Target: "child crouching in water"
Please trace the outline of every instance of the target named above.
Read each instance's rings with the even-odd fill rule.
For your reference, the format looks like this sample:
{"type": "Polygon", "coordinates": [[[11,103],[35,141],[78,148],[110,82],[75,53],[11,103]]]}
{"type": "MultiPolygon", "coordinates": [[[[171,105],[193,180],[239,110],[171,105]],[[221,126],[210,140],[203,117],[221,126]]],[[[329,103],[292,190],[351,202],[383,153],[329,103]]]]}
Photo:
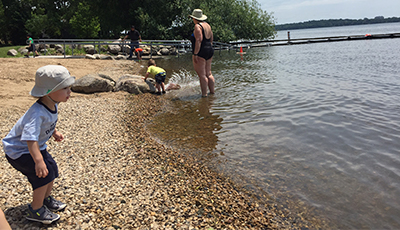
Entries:
{"type": "Polygon", "coordinates": [[[50,194],[53,187],[54,179],[59,176],[56,162],[48,152],[46,143],[52,136],[58,142],[64,139],[63,135],[55,129],[58,118],[58,103],[67,101],[70,97],[71,91],[70,87],[75,81],[75,77],[72,77],[69,72],[65,67],[57,65],[48,65],[38,69],[36,73],[35,84],[29,95],[39,98],[17,122],[6,137],[2,140],[4,150],[7,159],[12,166],[26,176],[33,189],[33,198],[32,203],[28,205],[27,216],[28,220],[49,224],[59,219],[59,215],[52,212],[63,210],[67,205],[53,198],[50,194]]]}
{"type": "Polygon", "coordinates": [[[157,67],[155,61],[152,59],[151,58],[148,62],[148,67],[146,75],[144,79],[145,82],[149,75],[150,74],[155,76],[156,83],[156,87],[157,91],[156,94],[158,95],[165,94],[165,87],[164,83],[166,78],[166,71],[163,69],[159,67],[157,67]],[[162,92],[161,90],[162,88],[162,92]]]}

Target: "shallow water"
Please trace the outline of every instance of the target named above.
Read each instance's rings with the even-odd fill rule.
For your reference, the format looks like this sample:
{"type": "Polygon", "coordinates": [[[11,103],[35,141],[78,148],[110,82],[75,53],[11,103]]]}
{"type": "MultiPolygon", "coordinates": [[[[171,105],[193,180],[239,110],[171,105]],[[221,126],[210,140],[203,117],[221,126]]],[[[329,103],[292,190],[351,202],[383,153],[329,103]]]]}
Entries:
{"type": "MultiPolygon", "coordinates": [[[[149,128],[155,137],[167,144],[189,149],[211,163],[217,162],[222,170],[233,175],[238,174],[259,189],[284,203],[289,200],[288,206],[294,205],[307,207],[323,218],[327,218],[337,228],[400,228],[400,119],[398,115],[400,111],[400,39],[383,39],[377,40],[349,41],[248,49],[242,56],[232,51],[217,51],[213,61],[213,73],[216,79],[216,95],[201,99],[197,78],[193,70],[189,54],[176,59],[157,60],[157,65],[165,68],[168,73],[169,81],[181,84],[183,89],[166,94],[172,99],[170,111],[160,115],[149,128]]],[[[347,35],[370,33],[400,32],[400,23],[291,31],[291,36],[312,37],[347,35]]],[[[283,37],[285,31],[277,33],[283,37]]]]}

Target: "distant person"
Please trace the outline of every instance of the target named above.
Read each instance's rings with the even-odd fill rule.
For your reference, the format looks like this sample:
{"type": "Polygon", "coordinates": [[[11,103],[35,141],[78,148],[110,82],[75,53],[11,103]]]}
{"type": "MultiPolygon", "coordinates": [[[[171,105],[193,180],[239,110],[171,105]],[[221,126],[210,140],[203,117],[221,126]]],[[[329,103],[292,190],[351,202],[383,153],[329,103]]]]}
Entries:
{"type": "Polygon", "coordinates": [[[1,208],[0,210],[0,230],[11,230],[11,228],[7,220],[3,211],[2,210],[1,208]]]}
{"type": "Polygon", "coordinates": [[[27,37],[27,42],[29,45],[28,49],[28,53],[24,56],[29,57],[30,52],[34,52],[34,57],[37,56],[39,56],[38,52],[36,50],[33,39],[32,39],[31,35],[28,34],[27,37]]]}
{"type": "Polygon", "coordinates": [[[135,51],[135,53],[139,61],[141,61],[142,60],[143,50],[142,48],[136,48],[135,51]]]}
{"type": "Polygon", "coordinates": [[[2,141],[5,154],[8,161],[13,167],[27,177],[33,189],[33,200],[28,206],[26,219],[46,224],[50,224],[59,219],[59,215],[52,212],[63,210],[67,204],[57,200],[50,195],[54,184],[54,179],[59,176],[57,164],[53,158],[47,151],[47,147],[46,142],[52,137],[58,142],[62,141],[64,137],[60,132],[56,130],[56,126],[58,119],[58,103],[65,102],[70,98],[71,91],[70,87],[75,81],[75,77],[72,77],[69,72],[65,67],[58,65],[48,65],[42,67],[37,70],[35,80],[35,84],[30,94],[38,99],[17,122],[8,134],[2,141]]]}
{"type": "Polygon", "coordinates": [[[193,54],[192,59],[194,68],[199,77],[201,89],[202,96],[207,98],[207,91],[209,88],[210,94],[214,94],[215,92],[214,88],[215,84],[215,80],[211,72],[211,65],[214,52],[214,49],[212,45],[213,39],[213,33],[209,24],[205,22],[207,16],[203,14],[202,9],[195,9],[190,16],[192,18],[195,25],[194,27],[194,31],[190,38],[192,45],[192,52],[193,54]]]}
{"type": "Polygon", "coordinates": [[[129,35],[130,41],[131,39],[130,46],[130,54],[128,58],[129,59],[131,59],[133,55],[133,50],[134,52],[135,48],[139,48],[139,41],[142,42],[141,36],[139,32],[140,31],[135,30],[135,26],[133,25],[132,24],[131,29],[128,33],[123,39],[124,42],[129,35]]]}
{"type": "Polygon", "coordinates": [[[159,67],[157,67],[155,61],[152,59],[151,58],[148,62],[148,67],[146,75],[144,78],[144,82],[149,76],[149,74],[153,75],[155,77],[156,83],[156,87],[157,91],[156,94],[158,95],[165,94],[165,84],[164,84],[166,77],[166,71],[163,69],[159,67]],[[161,90],[162,88],[162,92],[161,90]]]}

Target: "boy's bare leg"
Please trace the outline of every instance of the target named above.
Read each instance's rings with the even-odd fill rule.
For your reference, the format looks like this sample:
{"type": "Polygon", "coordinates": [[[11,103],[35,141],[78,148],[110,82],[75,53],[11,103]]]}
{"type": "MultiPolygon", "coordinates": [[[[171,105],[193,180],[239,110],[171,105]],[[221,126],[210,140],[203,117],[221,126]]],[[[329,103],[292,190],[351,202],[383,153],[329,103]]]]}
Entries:
{"type": "Polygon", "coordinates": [[[165,85],[163,81],[161,84],[162,92],[165,92],[165,85]]]}
{"type": "Polygon", "coordinates": [[[45,193],[45,197],[46,199],[49,195],[50,196],[53,186],[54,182],[54,180],[46,185],[49,186],[47,188],[46,195],[45,193]]]}
{"type": "MultiPolygon", "coordinates": [[[[47,190],[48,192],[48,188],[50,184],[50,183],[48,184],[47,184],[34,190],[33,193],[33,200],[31,204],[32,209],[35,210],[36,210],[42,207],[43,206],[43,202],[46,196],[47,190]]],[[[52,187],[53,183],[51,183],[51,187],[52,187]]]]}

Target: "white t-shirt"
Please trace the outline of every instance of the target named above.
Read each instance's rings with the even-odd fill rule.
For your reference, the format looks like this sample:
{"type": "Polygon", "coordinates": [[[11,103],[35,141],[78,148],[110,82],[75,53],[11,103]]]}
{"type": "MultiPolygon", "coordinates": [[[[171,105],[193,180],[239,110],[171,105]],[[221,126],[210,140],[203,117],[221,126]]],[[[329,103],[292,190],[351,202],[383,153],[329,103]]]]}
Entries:
{"type": "Polygon", "coordinates": [[[10,158],[15,159],[19,158],[22,154],[29,154],[29,150],[27,145],[27,141],[37,141],[39,145],[40,150],[43,150],[47,148],[46,142],[50,139],[55,129],[58,118],[57,103],[55,111],[51,110],[41,102],[38,99],[28,110],[17,122],[8,134],[2,141],[4,151],[10,158]]]}

